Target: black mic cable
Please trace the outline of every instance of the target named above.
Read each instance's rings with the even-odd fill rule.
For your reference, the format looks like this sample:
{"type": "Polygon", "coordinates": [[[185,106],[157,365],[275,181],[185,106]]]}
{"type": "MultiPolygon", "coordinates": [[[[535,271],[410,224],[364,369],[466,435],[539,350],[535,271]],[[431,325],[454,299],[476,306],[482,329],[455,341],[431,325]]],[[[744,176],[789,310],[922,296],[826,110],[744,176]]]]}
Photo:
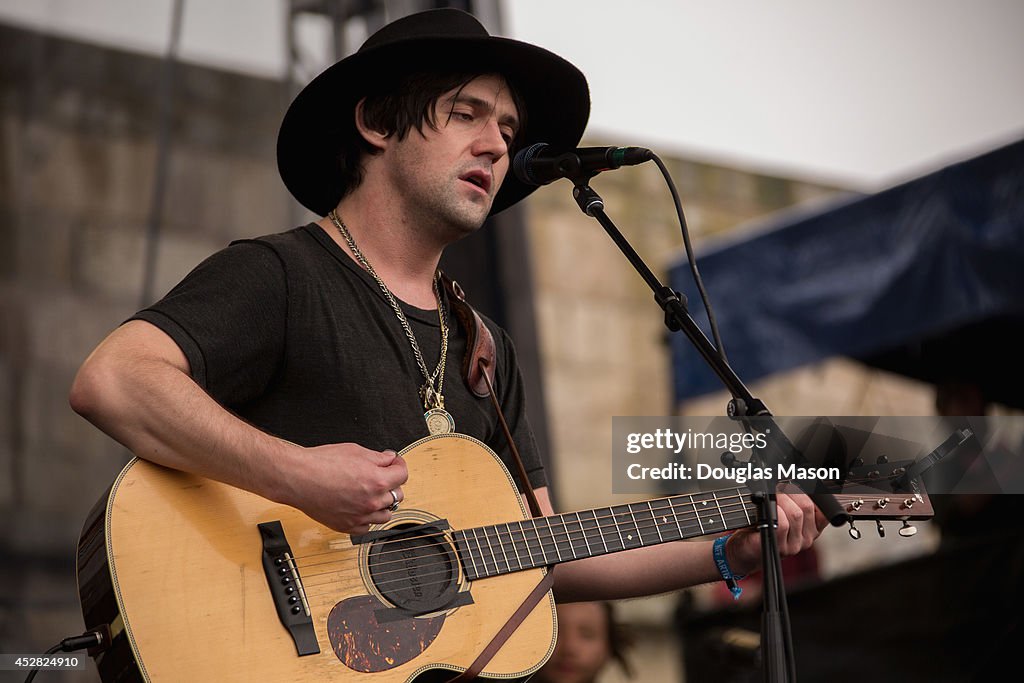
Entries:
{"type": "MultiPolygon", "coordinates": [[[[84,649],[90,649],[104,645],[105,640],[103,632],[98,631],[88,631],[78,636],[65,638],[61,642],[47,650],[44,656],[52,655],[61,652],[71,652],[84,649]]],[[[39,671],[41,667],[37,666],[31,670],[26,678],[24,683],[32,683],[39,671]]]]}
{"type": "Polygon", "coordinates": [[[679,194],[665,164],[652,150],[641,147],[584,147],[562,152],[554,151],[547,143],[536,143],[518,151],[512,162],[512,172],[519,181],[525,184],[538,186],[548,184],[562,178],[568,178],[574,181],[590,178],[603,171],[654,161],[661,172],[671,192],[691,272],[705,310],[716,349],[723,360],[728,362],[713,311],[697,266],[679,194]]]}

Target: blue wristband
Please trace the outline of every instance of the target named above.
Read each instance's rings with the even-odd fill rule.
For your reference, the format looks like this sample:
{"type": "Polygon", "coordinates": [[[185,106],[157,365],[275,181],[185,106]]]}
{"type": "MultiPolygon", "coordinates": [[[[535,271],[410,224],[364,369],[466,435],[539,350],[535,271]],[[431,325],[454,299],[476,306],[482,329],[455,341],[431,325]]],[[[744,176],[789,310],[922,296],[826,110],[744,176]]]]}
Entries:
{"type": "Polygon", "coordinates": [[[745,576],[733,574],[730,568],[726,557],[725,548],[727,542],[731,534],[716,538],[713,544],[713,556],[717,567],[724,581],[735,599],[739,598],[743,591],[737,582],[745,576]]]}

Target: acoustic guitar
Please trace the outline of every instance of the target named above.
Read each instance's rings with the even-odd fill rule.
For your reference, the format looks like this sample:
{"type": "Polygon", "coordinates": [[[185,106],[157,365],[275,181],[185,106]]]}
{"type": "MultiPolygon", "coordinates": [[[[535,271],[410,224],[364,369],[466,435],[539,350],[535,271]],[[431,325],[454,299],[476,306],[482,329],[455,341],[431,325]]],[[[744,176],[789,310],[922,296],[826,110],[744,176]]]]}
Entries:
{"type": "MultiPolygon", "coordinates": [[[[402,450],[409,472],[404,501],[392,521],[358,537],[333,531],[294,509],[221,483],[135,459],[129,462],[89,515],[78,547],[78,584],[86,627],[104,631],[104,645],[91,652],[103,681],[336,681],[370,683],[444,681],[467,669],[539,583],[550,565],[634,548],[721,533],[753,524],[755,512],[747,488],[737,487],[531,519],[507,469],[490,449],[471,437],[451,434],[427,437],[402,450]]],[[[553,651],[557,631],[554,600],[549,592],[538,602],[480,672],[481,679],[524,680],[540,668],[553,651]]],[[[871,486],[848,485],[836,498],[856,517],[907,521],[931,517],[932,510],[924,491],[886,494],[880,483],[906,472],[891,464],[885,472],[873,467],[871,486]]]]}

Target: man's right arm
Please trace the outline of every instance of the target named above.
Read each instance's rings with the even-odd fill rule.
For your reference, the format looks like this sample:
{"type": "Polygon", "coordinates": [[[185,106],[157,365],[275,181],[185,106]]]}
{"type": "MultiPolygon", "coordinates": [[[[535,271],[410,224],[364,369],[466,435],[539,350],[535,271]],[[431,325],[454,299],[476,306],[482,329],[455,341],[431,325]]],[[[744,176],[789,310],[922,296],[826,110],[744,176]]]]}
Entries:
{"type": "Polygon", "coordinates": [[[369,524],[389,521],[391,514],[385,508],[393,502],[392,488],[401,499],[400,487],[408,477],[405,463],[392,452],[379,453],[354,444],[333,444],[306,449],[262,432],[219,405],[190,377],[188,360],[175,342],[159,328],[145,321],[133,320],[116,329],[97,347],[80,368],[71,389],[70,402],[74,410],[140,457],[162,465],[214,479],[298,509],[331,528],[348,533],[363,533],[369,524]]]}

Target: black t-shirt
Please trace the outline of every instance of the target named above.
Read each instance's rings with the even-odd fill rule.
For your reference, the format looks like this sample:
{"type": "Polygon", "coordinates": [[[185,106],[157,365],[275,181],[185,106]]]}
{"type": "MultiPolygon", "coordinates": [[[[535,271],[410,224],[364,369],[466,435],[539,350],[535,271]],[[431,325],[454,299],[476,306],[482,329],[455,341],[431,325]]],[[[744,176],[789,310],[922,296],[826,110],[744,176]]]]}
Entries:
{"type": "MultiPolygon", "coordinates": [[[[192,378],[223,406],[264,431],[304,446],[351,441],[375,450],[400,449],[428,434],[418,390],[425,382],[399,320],[375,281],[314,223],[280,234],[238,241],[204,261],[159,302],[133,316],[156,325],[176,342],[189,361],[192,378]]],[[[443,388],[446,410],[455,418],[456,430],[485,442],[513,469],[509,450],[489,399],[476,398],[467,388],[460,373],[467,339],[448,305],[449,346],[443,388]]],[[[547,483],[525,409],[523,388],[512,342],[502,328],[485,318],[497,345],[495,389],[534,488],[547,483]]],[[[441,332],[437,313],[401,304],[429,370],[433,372],[439,356],[441,332]]]]}

